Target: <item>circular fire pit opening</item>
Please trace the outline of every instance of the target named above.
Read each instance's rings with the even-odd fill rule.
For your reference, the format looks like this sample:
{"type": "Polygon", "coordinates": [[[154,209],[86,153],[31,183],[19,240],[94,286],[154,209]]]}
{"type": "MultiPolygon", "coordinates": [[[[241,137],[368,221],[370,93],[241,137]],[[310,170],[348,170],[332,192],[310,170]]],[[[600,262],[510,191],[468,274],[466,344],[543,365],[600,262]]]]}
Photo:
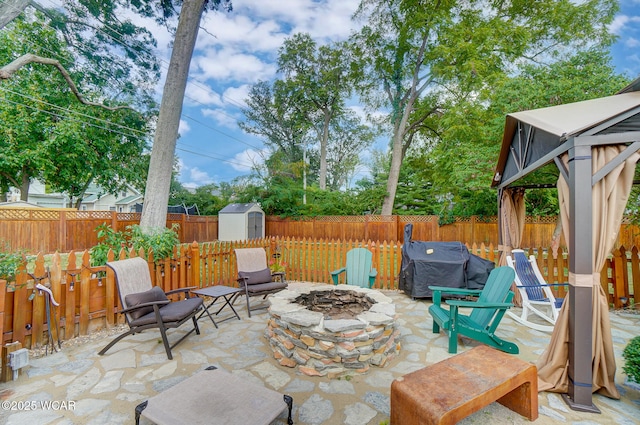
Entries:
{"type": "Polygon", "coordinates": [[[368,311],[376,301],[372,299],[362,292],[358,292],[350,290],[339,290],[332,289],[328,290],[316,290],[299,295],[293,302],[307,307],[306,308],[311,311],[323,313],[325,320],[347,319],[351,319],[355,318],[364,311],[368,311]]]}
{"type": "Polygon", "coordinates": [[[283,366],[297,368],[300,372],[310,376],[327,376],[333,378],[348,374],[368,372],[370,366],[383,367],[398,354],[400,349],[399,334],[395,321],[395,306],[390,298],[378,291],[369,289],[343,285],[314,285],[313,287],[282,291],[270,296],[269,319],[265,334],[273,351],[275,359],[283,366]]]}

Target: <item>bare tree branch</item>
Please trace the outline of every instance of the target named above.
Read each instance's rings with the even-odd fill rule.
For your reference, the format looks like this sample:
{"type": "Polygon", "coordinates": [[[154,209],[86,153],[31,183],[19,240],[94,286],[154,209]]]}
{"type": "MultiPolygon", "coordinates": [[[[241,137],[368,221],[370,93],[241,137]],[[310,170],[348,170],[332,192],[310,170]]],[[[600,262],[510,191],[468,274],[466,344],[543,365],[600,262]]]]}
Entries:
{"type": "Polygon", "coordinates": [[[110,107],[99,103],[88,101],[82,96],[70,75],[58,60],[46,58],[31,54],[26,54],[21,56],[10,63],[0,68],[0,80],[10,79],[16,71],[30,63],[38,63],[53,66],[58,69],[58,70],[66,81],[72,92],[81,103],[86,105],[100,107],[112,111],[123,109],[133,109],[128,106],[122,106],[110,107]]]}

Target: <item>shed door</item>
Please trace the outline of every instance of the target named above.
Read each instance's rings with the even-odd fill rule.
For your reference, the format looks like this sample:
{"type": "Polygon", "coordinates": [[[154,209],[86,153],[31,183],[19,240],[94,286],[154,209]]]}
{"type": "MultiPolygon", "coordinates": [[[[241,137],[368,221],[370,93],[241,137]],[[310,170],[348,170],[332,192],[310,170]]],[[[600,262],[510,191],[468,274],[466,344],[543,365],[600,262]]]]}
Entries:
{"type": "Polygon", "coordinates": [[[262,228],[263,214],[259,212],[248,212],[248,239],[253,239],[260,238],[264,237],[262,228]]]}

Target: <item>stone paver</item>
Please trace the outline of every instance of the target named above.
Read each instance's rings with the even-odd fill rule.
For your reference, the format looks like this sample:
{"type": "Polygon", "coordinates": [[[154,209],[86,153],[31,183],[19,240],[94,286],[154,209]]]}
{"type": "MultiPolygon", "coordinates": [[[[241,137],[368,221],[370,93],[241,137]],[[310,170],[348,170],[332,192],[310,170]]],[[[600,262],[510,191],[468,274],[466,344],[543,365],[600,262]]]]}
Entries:
{"type": "MultiPolygon", "coordinates": [[[[432,322],[427,310],[429,301],[413,300],[398,291],[382,291],[386,300],[391,300],[395,310],[401,348],[398,356],[389,361],[384,368],[371,367],[367,373],[333,379],[307,375],[279,365],[263,334],[269,317],[266,312],[255,312],[249,319],[241,299],[235,305],[242,319],[223,322],[217,330],[208,319],[200,321],[201,335],[192,335],[173,350],[174,360],[168,361],[156,330],[125,338],[102,357],[96,354],[110,339],[79,344],[63,344],[61,351],[39,358],[33,358],[16,381],[0,384],[0,394],[4,402],[15,402],[16,410],[0,409],[0,424],[130,424],[134,422],[134,409],[136,405],[211,365],[224,369],[251,382],[291,395],[294,399],[293,420],[298,425],[332,425],[336,424],[379,425],[388,422],[390,410],[390,385],[393,380],[405,374],[450,357],[445,334],[434,335],[431,330],[432,322]]],[[[621,352],[640,327],[640,315],[611,313],[612,332],[617,358],[616,382],[622,395],[622,400],[612,400],[595,394],[593,402],[603,413],[598,415],[570,410],[558,394],[544,392],[539,394],[540,416],[536,423],[541,425],[564,423],[575,425],[608,424],[637,424],[640,407],[640,388],[626,383],[622,368],[621,352]]],[[[550,334],[526,328],[505,317],[497,333],[519,344],[521,352],[517,357],[534,362],[549,342],[550,334]]],[[[528,424],[528,420],[494,402],[486,408],[463,420],[461,424],[528,424]]],[[[463,338],[458,351],[463,352],[478,344],[463,338]]],[[[169,340],[179,337],[184,330],[169,331],[169,340]]],[[[272,425],[285,424],[285,416],[281,415],[272,425]]],[[[393,313],[388,307],[370,315],[393,313]]],[[[292,282],[291,287],[309,285],[292,282]]]]}

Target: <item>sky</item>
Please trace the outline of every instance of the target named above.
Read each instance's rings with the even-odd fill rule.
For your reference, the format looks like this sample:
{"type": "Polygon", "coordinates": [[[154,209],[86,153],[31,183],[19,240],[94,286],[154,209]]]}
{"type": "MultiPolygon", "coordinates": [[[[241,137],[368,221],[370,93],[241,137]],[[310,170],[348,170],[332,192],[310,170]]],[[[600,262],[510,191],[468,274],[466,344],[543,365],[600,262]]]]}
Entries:
{"type": "MultiPolygon", "coordinates": [[[[233,12],[208,12],[203,18],[190,71],[176,152],[179,166],[179,181],[186,187],[196,187],[212,183],[228,182],[236,177],[248,174],[254,161],[260,162],[265,149],[263,139],[243,132],[236,124],[243,119],[241,108],[251,86],[261,80],[271,80],[277,76],[277,52],[285,39],[298,32],[307,32],[319,44],[346,39],[356,24],[350,20],[360,0],[233,0],[233,12]]],[[[616,70],[633,78],[640,76],[640,0],[621,0],[621,8],[609,30],[619,37],[611,52],[616,70]]],[[[133,21],[151,28],[158,42],[157,54],[162,58],[163,80],[169,64],[171,37],[167,31],[151,22],[132,15],[133,21]]],[[[384,149],[387,142],[380,140],[373,148],[384,149]]],[[[158,93],[162,92],[163,81],[158,85],[158,93]]],[[[350,105],[356,110],[359,105],[350,105]]],[[[364,158],[369,152],[362,152],[364,158]]]]}

